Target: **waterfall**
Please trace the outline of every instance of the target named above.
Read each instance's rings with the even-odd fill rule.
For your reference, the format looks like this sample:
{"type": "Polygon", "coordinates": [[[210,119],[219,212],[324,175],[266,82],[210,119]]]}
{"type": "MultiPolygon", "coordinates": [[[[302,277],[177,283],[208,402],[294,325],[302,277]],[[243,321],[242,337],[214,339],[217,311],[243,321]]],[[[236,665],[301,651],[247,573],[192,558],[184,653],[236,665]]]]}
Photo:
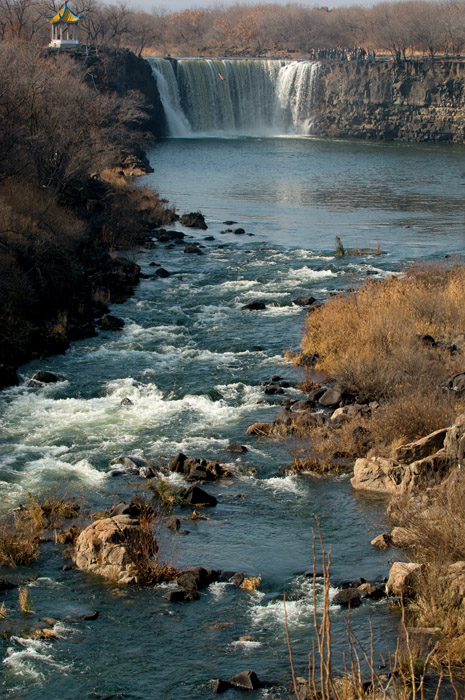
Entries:
{"type": "Polygon", "coordinates": [[[318,62],[305,61],[204,59],[175,59],[150,58],[150,62],[157,82],[169,129],[169,135],[173,137],[189,137],[195,135],[223,136],[232,135],[267,136],[283,134],[308,134],[311,128],[319,70],[318,62]]]}

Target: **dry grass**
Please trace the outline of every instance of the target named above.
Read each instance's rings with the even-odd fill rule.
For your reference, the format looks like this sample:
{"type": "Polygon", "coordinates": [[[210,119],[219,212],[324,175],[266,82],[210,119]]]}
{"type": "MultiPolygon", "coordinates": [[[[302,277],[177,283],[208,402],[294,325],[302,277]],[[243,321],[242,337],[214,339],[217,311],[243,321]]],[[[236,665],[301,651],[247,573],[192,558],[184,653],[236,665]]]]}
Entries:
{"type": "Polygon", "coordinates": [[[20,511],[10,515],[3,516],[0,521],[0,565],[3,566],[15,567],[19,565],[28,565],[38,558],[40,553],[39,544],[39,540],[42,530],[37,524],[27,511],[20,511]]]}
{"type": "Polygon", "coordinates": [[[412,559],[423,566],[416,589],[416,623],[423,627],[439,628],[442,632],[436,657],[442,664],[465,665],[465,608],[463,604],[465,592],[465,561],[465,476],[460,470],[453,473],[444,483],[415,498],[399,497],[391,502],[389,511],[392,523],[405,529],[409,553],[412,559]],[[458,565],[458,570],[451,576],[450,565],[458,565]]]}
{"type": "Polygon", "coordinates": [[[18,592],[18,599],[20,608],[23,613],[27,614],[31,614],[33,613],[32,609],[32,605],[30,595],[27,587],[23,586],[24,587],[19,587],[18,592]]]}
{"type": "Polygon", "coordinates": [[[246,577],[243,582],[242,581],[241,588],[242,588],[251,592],[252,592],[258,589],[260,585],[262,579],[260,575],[259,575],[255,577],[246,577]]]}
{"type": "Polygon", "coordinates": [[[391,277],[381,282],[369,281],[357,291],[329,299],[325,304],[308,315],[302,345],[303,353],[308,356],[318,352],[319,360],[316,367],[339,380],[347,390],[352,392],[361,400],[380,400],[392,397],[402,390],[412,387],[429,389],[445,383],[458,367],[457,359],[448,351],[430,347],[420,341],[419,336],[429,334],[437,341],[457,343],[465,338],[465,308],[462,303],[465,293],[465,267],[438,265],[408,271],[403,277],[391,277]]]}
{"type": "Polygon", "coordinates": [[[15,512],[0,516],[0,565],[14,567],[21,565],[28,565],[38,558],[40,551],[40,538],[44,531],[51,529],[56,530],[62,526],[64,520],[77,517],[80,511],[80,507],[77,503],[50,495],[44,497],[40,500],[32,494],[28,494],[26,504],[15,512]]]}
{"type": "Polygon", "coordinates": [[[155,535],[155,531],[162,521],[157,515],[150,504],[141,497],[133,497],[132,502],[137,504],[141,510],[139,518],[139,527],[131,531],[125,538],[124,545],[136,572],[137,580],[140,585],[155,585],[162,582],[174,580],[179,572],[169,563],[160,561],[158,544],[155,535]]]}
{"type": "MultiPolygon", "coordinates": [[[[287,622],[286,601],[284,597],[285,625],[295,700],[426,700],[425,680],[437,647],[427,651],[415,642],[407,628],[405,607],[401,604],[401,623],[396,647],[389,660],[387,672],[381,673],[375,655],[372,631],[367,645],[362,644],[351,628],[350,614],[347,619],[347,647],[343,655],[343,668],[335,671],[332,652],[332,624],[330,612],[330,578],[331,554],[325,550],[320,526],[317,519],[317,533],[313,538],[313,607],[314,611],[312,648],[309,657],[307,678],[297,676],[287,622]],[[318,613],[316,580],[317,560],[323,571],[323,609],[318,613]]],[[[427,696],[438,700],[443,676],[442,672],[436,683],[436,694],[427,696]]]]}

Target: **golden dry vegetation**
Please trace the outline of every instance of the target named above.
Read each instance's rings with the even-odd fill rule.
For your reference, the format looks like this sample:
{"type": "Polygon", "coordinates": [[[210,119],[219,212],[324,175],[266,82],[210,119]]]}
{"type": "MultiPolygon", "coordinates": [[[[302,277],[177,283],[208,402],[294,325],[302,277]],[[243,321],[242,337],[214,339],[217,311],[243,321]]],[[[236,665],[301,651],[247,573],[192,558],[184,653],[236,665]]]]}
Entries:
{"type": "Polygon", "coordinates": [[[368,281],[359,290],[329,298],[324,305],[308,313],[302,343],[302,355],[295,358],[296,362],[316,353],[319,357],[315,367],[337,381],[353,400],[363,404],[375,402],[376,409],[335,427],[327,421],[301,431],[304,444],[296,453],[293,468],[298,471],[307,470],[324,472],[348,467],[353,459],[374,453],[388,457],[398,445],[411,441],[452,423],[456,415],[463,411],[465,401],[460,394],[449,390],[448,383],[453,376],[465,369],[462,348],[465,336],[465,267],[458,264],[440,264],[413,268],[403,274],[380,281],[368,281]]]}

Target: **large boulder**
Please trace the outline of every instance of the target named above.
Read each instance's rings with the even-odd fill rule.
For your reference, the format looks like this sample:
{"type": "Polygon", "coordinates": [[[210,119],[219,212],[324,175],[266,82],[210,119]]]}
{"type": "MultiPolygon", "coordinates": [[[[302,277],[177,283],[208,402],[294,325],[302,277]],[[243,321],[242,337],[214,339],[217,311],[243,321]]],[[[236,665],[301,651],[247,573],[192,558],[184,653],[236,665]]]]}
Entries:
{"type": "Polygon", "coordinates": [[[422,459],[431,455],[438,451],[444,446],[444,442],[448,429],[444,428],[436,431],[418,440],[401,446],[397,448],[392,456],[397,461],[407,464],[422,459]]]}
{"type": "Polygon", "coordinates": [[[243,691],[248,690],[256,690],[264,687],[264,683],[262,682],[254,671],[244,671],[237,674],[226,680],[217,680],[212,682],[212,689],[214,693],[221,693],[231,689],[239,690],[243,691]]]}
{"type": "Polygon", "coordinates": [[[396,595],[403,595],[410,596],[414,594],[416,584],[421,567],[418,563],[396,562],[392,565],[389,575],[388,581],[386,587],[387,592],[396,595]]]}
{"type": "Polygon", "coordinates": [[[327,389],[324,393],[318,400],[319,404],[324,407],[329,407],[338,406],[342,398],[342,392],[340,388],[335,386],[327,389]]]}
{"type": "Polygon", "coordinates": [[[184,248],[184,253],[188,254],[192,254],[201,255],[203,254],[198,245],[199,244],[193,243],[187,243],[184,248]]]}
{"type": "Polygon", "coordinates": [[[180,220],[181,225],[187,227],[192,228],[196,228],[205,230],[209,227],[206,224],[204,216],[199,212],[191,212],[182,216],[180,220]]]}
{"type": "Polygon", "coordinates": [[[217,499],[212,495],[208,493],[199,487],[195,485],[193,485],[184,492],[184,501],[188,504],[193,506],[202,507],[213,507],[217,505],[217,499]]]}
{"type": "Polygon", "coordinates": [[[420,487],[434,485],[442,481],[450,473],[451,465],[451,461],[447,455],[445,449],[441,449],[433,454],[413,462],[409,465],[410,477],[408,488],[410,492],[420,487]]]}
{"type": "Polygon", "coordinates": [[[246,304],[241,307],[242,310],[265,310],[267,305],[265,301],[260,301],[256,300],[258,301],[253,301],[246,304]]]}
{"type": "Polygon", "coordinates": [[[369,458],[360,458],[356,460],[354,467],[354,475],[350,482],[354,489],[387,494],[392,494],[401,492],[410,478],[410,472],[409,467],[399,464],[393,460],[381,457],[373,457],[369,458]]]}
{"type": "Polygon", "coordinates": [[[152,533],[142,528],[139,521],[132,518],[128,515],[118,515],[114,517],[101,519],[94,522],[82,531],[76,541],[74,553],[72,557],[77,568],[97,574],[121,584],[135,584],[140,582],[140,575],[141,567],[148,565],[158,549],[155,538],[152,533]]]}

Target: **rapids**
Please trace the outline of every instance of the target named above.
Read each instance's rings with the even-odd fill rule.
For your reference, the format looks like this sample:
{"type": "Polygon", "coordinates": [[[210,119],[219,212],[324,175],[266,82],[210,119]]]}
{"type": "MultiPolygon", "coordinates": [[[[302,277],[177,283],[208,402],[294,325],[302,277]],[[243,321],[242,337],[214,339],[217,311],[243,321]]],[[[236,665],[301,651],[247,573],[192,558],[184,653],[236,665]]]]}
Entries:
{"type": "MultiPolygon", "coordinates": [[[[43,555],[33,567],[0,573],[28,585],[35,615],[23,617],[17,610],[17,591],[4,593],[9,617],[0,623],[12,636],[1,640],[3,697],[40,700],[49,698],[201,700],[211,697],[210,680],[250,668],[278,686],[257,693],[257,698],[284,696],[290,674],[284,628],[283,592],[287,592],[289,627],[297,672],[304,676],[312,640],[312,581],[303,575],[312,566],[312,529],[318,514],[327,548],[332,548],[332,585],[362,576],[371,581],[385,576],[396,553],[373,550],[368,541],[386,528],[384,500],[353,493],[348,478],[284,477],[281,470],[299,444],[245,436],[245,430],[252,421],[273,419],[280,397],[266,398],[261,383],[275,373],[295,381],[302,373],[283,359],[283,348],[298,349],[305,312],[291,300],[307,292],[322,300],[369,277],[379,279],[413,260],[435,261],[463,250],[463,148],[453,147],[328,142],[308,139],[197,139],[160,141],[149,154],[156,173],[142,179],[184,211],[203,210],[210,230],[184,232],[204,247],[201,256],[184,254],[182,246],[133,251],[148,279],[142,280],[133,297],[111,311],[125,320],[125,329],[74,343],[65,354],[21,367],[23,383],[0,394],[2,507],[6,510],[23,502],[29,492],[59,492],[77,498],[96,511],[123,499],[144,484],[139,479],[108,476],[111,463],[122,454],[158,456],[183,451],[192,456],[219,458],[232,464],[237,478],[207,487],[220,501],[207,520],[185,521],[185,537],[160,528],[161,554],[179,568],[195,564],[262,575],[262,585],[256,594],[215,583],[193,604],[171,604],[163,597],[167,589],[123,589],[77,570],[63,570],[61,547],[45,542],[43,555]],[[24,629],[51,617],[61,638],[52,642],[26,639],[24,629]],[[339,234],[347,247],[380,246],[383,254],[336,258],[334,235],[339,234]],[[27,386],[27,380],[39,366],[60,374],[60,383],[39,388],[27,386]],[[233,219],[253,236],[222,233],[226,219],[233,219]],[[244,312],[242,304],[262,298],[270,303],[264,312],[244,312]],[[239,458],[225,451],[230,441],[239,441],[250,450],[239,458]],[[153,261],[173,273],[167,280],[154,277],[153,261]],[[83,619],[92,610],[100,613],[95,621],[83,619]],[[120,406],[127,396],[134,405],[120,406]]],[[[352,626],[361,639],[367,641],[371,622],[376,651],[392,649],[398,618],[383,602],[366,604],[352,612],[352,626]]],[[[340,664],[345,645],[345,612],[332,608],[335,661],[340,664]]]]}

